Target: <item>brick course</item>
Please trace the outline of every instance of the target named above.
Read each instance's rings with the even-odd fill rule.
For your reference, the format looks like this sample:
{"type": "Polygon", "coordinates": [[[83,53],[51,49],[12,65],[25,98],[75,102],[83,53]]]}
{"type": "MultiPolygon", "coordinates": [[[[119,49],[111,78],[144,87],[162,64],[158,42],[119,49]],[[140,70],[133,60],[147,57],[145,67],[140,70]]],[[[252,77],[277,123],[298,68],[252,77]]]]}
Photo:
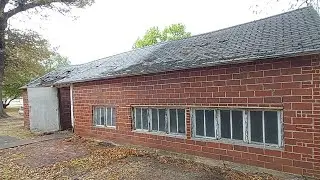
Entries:
{"type": "Polygon", "coordinates": [[[257,166],[292,173],[320,177],[320,64],[320,55],[313,55],[271,60],[264,60],[248,63],[170,72],[87,82],[74,84],[74,101],[75,133],[82,136],[92,137],[142,145],[174,151],[257,166]],[[267,149],[251,146],[229,144],[220,140],[202,141],[192,139],[191,131],[190,106],[235,107],[258,107],[283,108],[284,120],[284,149],[267,149]],[[177,105],[186,107],[186,124],[187,130],[185,139],[176,137],[142,133],[132,131],[131,109],[132,105],[157,105],[170,106],[177,105]],[[116,105],[116,129],[94,127],[92,120],[92,110],[94,105],[116,105]]]}

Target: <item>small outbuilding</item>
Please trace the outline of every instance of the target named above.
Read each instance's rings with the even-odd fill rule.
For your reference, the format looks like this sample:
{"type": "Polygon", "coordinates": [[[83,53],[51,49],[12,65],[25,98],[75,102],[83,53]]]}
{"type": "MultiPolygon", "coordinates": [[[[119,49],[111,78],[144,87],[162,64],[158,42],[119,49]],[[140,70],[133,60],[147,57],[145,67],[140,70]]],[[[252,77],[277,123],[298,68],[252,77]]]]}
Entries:
{"type": "Polygon", "coordinates": [[[257,166],[281,171],[320,178],[320,17],[312,7],[307,7],[259,20],[175,41],[170,41],[126,52],[84,64],[64,68],[51,72],[27,85],[24,92],[25,125],[31,129],[56,130],[72,127],[77,135],[130,143],[212,158],[257,166]]]}
{"type": "Polygon", "coordinates": [[[23,102],[24,116],[25,121],[24,125],[32,131],[35,132],[52,132],[56,131],[72,129],[71,112],[71,107],[70,86],[59,87],[61,86],[45,86],[45,81],[41,79],[41,87],[38,83],[39,79],[36,80],[29,83],[27,87],[22,87],[26,90],[23,93],[23,98],[25,102],[23,102]]]}

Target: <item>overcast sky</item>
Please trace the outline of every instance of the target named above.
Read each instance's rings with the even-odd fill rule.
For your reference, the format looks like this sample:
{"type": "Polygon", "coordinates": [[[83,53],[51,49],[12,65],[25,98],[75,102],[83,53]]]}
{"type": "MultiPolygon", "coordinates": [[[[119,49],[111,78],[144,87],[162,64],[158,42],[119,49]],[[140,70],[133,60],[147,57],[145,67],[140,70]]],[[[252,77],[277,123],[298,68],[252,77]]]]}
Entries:
{"type": "Polygon", "coordinates": [[[158,26],[161,28],[174,23],[182,23],[186,25],[188,31],[194,35],[208,32],[235,25],[251,21],[268,16],[280,13],[287,8],[287,0],[282,0],[281,3],[261,4],[261,1],[268,2],[276,0],[170,0],[163,0],[159,1],[145,0],[97,0],[94,5],[84,10],[74,10],[72,14],[79,17],[76,21],[72,18],[63,16],[57,13],[52,14],[48,20],[42,20],[38,17],[26,18],[26,14],[22,14],[15,16],[10,21],[10,28],[29,29],[36,30],[46,38],[54,46],[59,47],[59,52],[63,55],[68,57],[73,64],[78,64],[94,60],[130,50],[138,36],[142,36],[149,27],[158,26]],[[256,15],[250,7],[256,4],[259,4],[263,8],[263,12],[256,15]]]}

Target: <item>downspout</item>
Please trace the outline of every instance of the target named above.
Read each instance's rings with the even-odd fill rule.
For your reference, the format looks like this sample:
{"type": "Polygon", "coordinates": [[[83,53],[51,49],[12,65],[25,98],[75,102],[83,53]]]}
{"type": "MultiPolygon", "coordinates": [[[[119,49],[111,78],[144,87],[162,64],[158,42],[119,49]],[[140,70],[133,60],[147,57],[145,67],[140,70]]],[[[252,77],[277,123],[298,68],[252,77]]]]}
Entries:
{"type": "Polygon", "coordinates": [[[73,84],[71,84],[70,87],[70,95],[71,109],[71,120],[72,128],[72,132],[74,132],[74,111],[73,96],[73,84]]]}

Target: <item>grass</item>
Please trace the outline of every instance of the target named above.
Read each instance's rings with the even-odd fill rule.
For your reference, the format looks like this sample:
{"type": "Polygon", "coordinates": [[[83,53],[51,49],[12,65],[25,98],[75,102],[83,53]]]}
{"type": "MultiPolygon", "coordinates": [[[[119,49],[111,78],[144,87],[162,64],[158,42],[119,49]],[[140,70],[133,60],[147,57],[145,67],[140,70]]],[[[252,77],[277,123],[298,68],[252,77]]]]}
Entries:
{"type": "Polygon", "coordinates": [[[7,108],[6,107],[5,112],[11,114],[16,113],[17,115],[17,113],[19,109],[20,108],[7,108]]]}
{"type": "Polygon", "coordinates": [[[4,111],[11,117],[0,119],[0,136],[8,136],[15,137],[19,139],[28,139],[36,136],[28,130],[24,128],[24,124],[22,116],[18,115],[18,108],[8,108],[4,111]]]}

